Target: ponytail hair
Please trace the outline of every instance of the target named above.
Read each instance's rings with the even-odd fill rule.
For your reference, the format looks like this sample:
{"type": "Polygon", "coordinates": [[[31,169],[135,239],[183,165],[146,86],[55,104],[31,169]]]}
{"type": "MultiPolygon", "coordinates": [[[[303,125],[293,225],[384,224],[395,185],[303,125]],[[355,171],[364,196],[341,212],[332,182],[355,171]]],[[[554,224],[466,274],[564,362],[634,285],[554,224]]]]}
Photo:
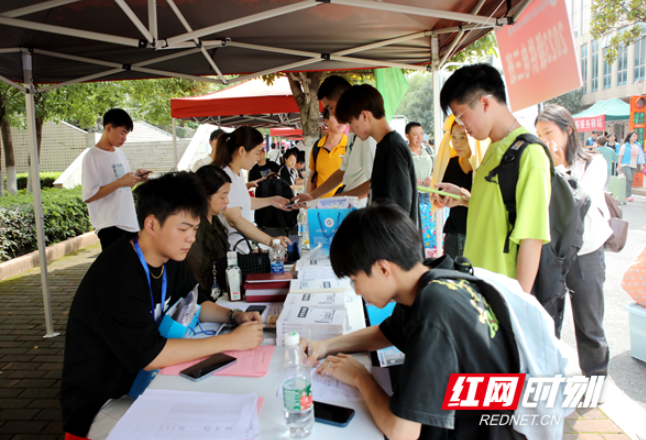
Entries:
{"type": "Polygon", "coordinates": [[[232,162],[234,154],[240,147],[244,147],[247,152],[251,151],[264,141],[264,139],[261,133],[255,128],[247,126],[242,126],[230,133],[222,134],[218,139],[216,150],[216,156],[213,164],[222,168],[226,167],[232,162]]]}

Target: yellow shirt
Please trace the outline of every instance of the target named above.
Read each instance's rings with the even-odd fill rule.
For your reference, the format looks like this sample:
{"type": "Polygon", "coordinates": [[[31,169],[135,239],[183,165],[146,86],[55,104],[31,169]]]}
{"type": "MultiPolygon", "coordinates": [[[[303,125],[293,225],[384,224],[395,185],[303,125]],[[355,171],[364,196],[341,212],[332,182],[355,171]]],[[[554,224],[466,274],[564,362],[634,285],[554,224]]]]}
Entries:
{"type": "Polygon", "coordinates": [[[475,173],[468,213],[466,240],[464,254],[470,260],[474,267],[480,267],[516,279],[516,269],[518,246],[523,239],[539,239],[546,243],[550,242],[549,217],[549,207],[551,187],[549,161],[543,148],[537,144],[532,144],[527,147],[521,157],[516,193],[517,217],[514,229],[510,237],[509,254],[503,253],[508,227],[508,216],[499,186],[496,182],[489,182],[485,179],[491,170],[498,166],[504,154],[518,135],[529,131],[522,127],[515,130],[502,141],[490,144],[481,164],[475,173]]]}
{"type": "MultiPolygon", "coordinates": [[[[347,136],[343,134],[340,142],[329,152],[323,147],[327,139],[328,135],[323,136],[318,144],[321,147],[318,154],[315,168],[313,157],[313,148],[310,156],[310,160],[309,164],[310,170],[319,172],[318,173],[316,181],[316,187],[320,186],[335,172],[340,168],[344,156],[346,152],[347,140],[348,142],[347,136]]],[[[335,189],[324,195],[322,197],[332,197],[341,185],[335,188],[335,189]]]]}

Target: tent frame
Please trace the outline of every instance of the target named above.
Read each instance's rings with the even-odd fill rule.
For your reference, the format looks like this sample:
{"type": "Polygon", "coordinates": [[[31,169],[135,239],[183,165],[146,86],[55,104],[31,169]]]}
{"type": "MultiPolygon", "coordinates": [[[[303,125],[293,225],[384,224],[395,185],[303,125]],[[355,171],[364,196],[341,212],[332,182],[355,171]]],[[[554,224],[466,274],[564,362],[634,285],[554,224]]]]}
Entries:
{"type": "MultiPolygon", "coordinates": [[[[37,4],[0,13],[0,25],[4,25],[96,41],[163,52],[174,49],[189,49],[130,65],[111,62],[33,48],[21,47],[0,49],[0,53],[22,52],[23,85],[2,76],[0,80],[25,93],[25,98],[35,215],[46,328],[46,337],[53,337],[59,334],[54,331],[48,279],[44,225],[40,180],[34,177],[39,175],[39,160],[36,140],[34,94],[73,84],[107,77],[123,71],[132,70],[162,77],[172,77],[216,83],[228,83],[205,48],[212,47],[236,47],[301,56],[303,60],[240,76],[228,82],[239,82],[267,74],[301,68],[323,60],[345,61],[363,64],[367,67],[392,67],[433,72],[434,106],[439,110],[440,79],[438,73],[468,31],[476,29],[488,29],[513,24],[533,0],[522,0],[504,17],[494,18],[477,15],[485,0],[480,0],[471,14],[362,0],[307,0],[195,30],[190,27],[173,0],[166,0],[185,29],[185,33],[164,39],[159,39],[156,0],[147,0],[148,26],[144,25],[124,0],[113,0],[141,33],[142,39],[131,38],[29,21],[18,17],[74,3],[80,0],[48,0],[37,4]],[[201,41],[203,37],[226,30],[289,14],[326,3],[427,17],[455,20],[466,24],[444,29],[436,29],[376,42],[330,54],[290,50],[227,40],[201,41]],[[104,66],[107,70],[38,89],[34,84],[31,65],[33,53],[104,66]],[[410,40],[428,36],[431,40],[431,64],[427,66],[353,57],[349,55],[410,40]],[[197,53],[201,52],[220,79],[162,70],[146,67],[164,61],[197,53]],[[457,33],[457,37],[447,53],[440,59],[438,34],[457,33]]],[[[442,115],[436,110],[434,117],[434,129],[438,137],[442,129],[442,115]]],[[[175,162],[177,167],[177,152],[174,144],[175,162]]]]}

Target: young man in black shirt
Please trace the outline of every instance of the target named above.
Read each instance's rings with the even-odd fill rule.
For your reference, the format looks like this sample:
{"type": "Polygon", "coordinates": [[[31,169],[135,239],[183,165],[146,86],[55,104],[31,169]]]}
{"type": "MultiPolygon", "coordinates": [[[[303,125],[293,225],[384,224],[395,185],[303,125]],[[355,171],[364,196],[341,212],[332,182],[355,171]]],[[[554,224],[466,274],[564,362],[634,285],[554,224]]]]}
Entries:
{"type": "Polygon", "coordinates": [[[451,374],[519,373],[519,367],[511,343],[498,325],[496,316],[475,285],[466,281],[436,280],[424,285],[419,282],[428,269],[421,261],[422,239],[416,227],[399,207],[390,204],[372,206],[352,212],[343,222],[332,240],[330,255],[333,270],[337,276],[350,276],[356,293],[381,309],[392,300],[398,302],[392,315],[379,326],[373,326],[350,334],[312,343],[312,353],[307,360],[314,366],[323,358],[316,373],[330,376],[359,389],[377,426],[389,439],[500,439],[525,438],[510,426],[492,426],[480,425],[482,414],[500,414],[504,412],[470,410],[457,411],[441,409],[451,374]],[[406,358],[391,398],[386,394],[362,363],[343,353],[378,350],[392,345],[405,352],[406,358]]]}
{"type": "Polygon", "coordinates": [[[195,238],[200,219],[207,212],[206,197],[196,177],[188,172],[169,174],[143,184],[136,189],[139,232],[121,238],[99,255],[82,280],[70,309],[66,335],[61,397],[65,433],[86,438],[96,415],[107,400],[119,398],[129,392],[138,373],[142,369],[148,371],[197,359],[228,350],[244,350],[258,347],[263,340],[260,314],[226,309],[211,302],[202,302],[199,316],[200,322],[232,322],[239,325],[232,333],[203,339],[167,339],[159,334],[158,327],[166,310],[193,289],[196,283],[183,262],[195,238]]]}
{"type": "Polygon", "coordinates": [[[363,140],[373,137],[377,143],[371,178],[371,183],[368,198],[368,204],[378,201],[388,199],[397,204],[407,213],[415,225],[419,225],[419,213],[417,183],[414,165],[408,146],[400,134],[391,128],[385,118],[384,101],[378,90],[367,84],[352,87],[343,93],[336,106],[336,112],[337,118],[340,122],[349,124],[356,136],[363,140]]]}

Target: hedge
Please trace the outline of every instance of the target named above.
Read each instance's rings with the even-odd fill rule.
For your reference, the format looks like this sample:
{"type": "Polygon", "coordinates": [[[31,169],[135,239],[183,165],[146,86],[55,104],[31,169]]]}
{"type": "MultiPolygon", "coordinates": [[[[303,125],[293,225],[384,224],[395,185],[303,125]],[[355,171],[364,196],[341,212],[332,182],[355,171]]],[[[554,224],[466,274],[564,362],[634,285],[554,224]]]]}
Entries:
{"type": "MultiPolygon", "coordinates": [[[[62,172],[41,172],[40,174],[41,188],[54,188],[54,182],[61,176],[62,172]]],[[[20,173],[16,175],[17,182],[17,186],[18,190],[26,189],[28,180],[28,173],[20,173]]],[[[6,176],[5,179],[6,182],[6,176]]]]}
{"type": "MultiPolygon", "coordinates": [[[[42,197],[45,225],[45,241],[48,246],[82,234],[92,230],[86,205],[82,199],[82,190],[79,186],[70,190],[62,190],[50,188],[43,189],[42,197]]],[[[18,195],[0,198],[0,261],[8,260],[36,250],[37,245],[32,194],[26,194],[23,189],[18,195]]]]}

